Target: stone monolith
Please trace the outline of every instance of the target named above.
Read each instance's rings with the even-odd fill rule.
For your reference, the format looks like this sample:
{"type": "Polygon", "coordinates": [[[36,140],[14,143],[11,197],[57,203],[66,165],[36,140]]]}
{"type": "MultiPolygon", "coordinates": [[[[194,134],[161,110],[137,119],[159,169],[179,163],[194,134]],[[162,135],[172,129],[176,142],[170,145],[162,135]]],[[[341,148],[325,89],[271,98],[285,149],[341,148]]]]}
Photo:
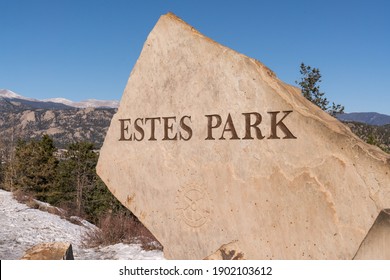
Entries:
{"type": "Polygon", "coordinates": [[[300,90],[279,80],[274,73],[260,62],[221,45],[203,35],[171,13],[161,17],[149,35],[131,73],[117,112],[113,118],[100,153],[97,171],[112,193],[135,214],[163,245],[165,257],[171,259],[201,259],[222,254],[248,259],[352,259],[382,209],[390,208],[390,156],[377,148],[364,143],[344,125],[302,97],[300,90]]]}

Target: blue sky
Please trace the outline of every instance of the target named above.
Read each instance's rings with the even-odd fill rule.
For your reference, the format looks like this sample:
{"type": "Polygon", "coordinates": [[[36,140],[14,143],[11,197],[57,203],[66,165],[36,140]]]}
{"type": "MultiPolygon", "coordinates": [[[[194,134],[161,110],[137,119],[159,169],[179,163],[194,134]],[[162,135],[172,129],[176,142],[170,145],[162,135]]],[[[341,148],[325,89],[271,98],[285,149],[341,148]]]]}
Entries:
{"type": "Polygon", "coordinates": [[[204,34],[224,45],[261,61],[275,72],[280,79],[293,85],[300,78],[299,67],[301,62],[320,69],[322,76],[321,89],[331,101],[345,105],[347,112],[368,112],[373,111],[390,115],[390,1],[381,0],[361,1],[317,1],[313,0],[277,1],[245,1],[184,1],[78,0],[0,0],[0,88],[7,88],[25,96],[40,99],[62,97],[77,101],[90,98],[105,99],[120,99],[130,73],[140,53],[147,36],[161,15],[171,11],[204,34]]]}

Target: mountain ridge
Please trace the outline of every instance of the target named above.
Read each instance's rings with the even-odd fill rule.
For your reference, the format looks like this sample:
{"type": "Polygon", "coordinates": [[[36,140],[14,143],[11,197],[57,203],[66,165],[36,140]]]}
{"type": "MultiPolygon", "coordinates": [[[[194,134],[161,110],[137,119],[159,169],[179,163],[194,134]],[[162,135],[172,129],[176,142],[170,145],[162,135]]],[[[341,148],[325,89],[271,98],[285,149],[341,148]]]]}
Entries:
{"type": "Polygon", "coordinates": [[[337,118],[342,121],[354,122],[365,123],[365,124],[381,126],[385,125],[390,124],[390,116],[388,115],[378,113],[374,112],[353,112],[351,113],[347,113],[339,114],[338,113],[337,118]]]}
{"type": "Polygon", "coordinates": [[[7,89],[0,89],[0,100],[6,101],[12,105],[14,110],[23,109],[60,109],[83,108],[117,108],[119,105],[119,101],[115,100],[107,100],[89,99],[77,102],[64,98],[52,98],[40,100],[23,96],[12,91],[7,89]]]}

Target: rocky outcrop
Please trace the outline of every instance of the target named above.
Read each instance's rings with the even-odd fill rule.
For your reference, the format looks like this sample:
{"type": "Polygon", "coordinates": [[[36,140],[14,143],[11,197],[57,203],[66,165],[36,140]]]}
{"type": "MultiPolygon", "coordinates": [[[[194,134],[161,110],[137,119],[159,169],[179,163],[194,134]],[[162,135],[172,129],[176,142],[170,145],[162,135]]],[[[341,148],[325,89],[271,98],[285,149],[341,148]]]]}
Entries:
{"type": "Polygon", "coordinates": [[[131,73],[118,110],[113,118],[101,151],[97,171],[113,194],[138,217],[163,245],[165,257],[172,259],[203,259],[211,255],[224,245],[234,242],[235,250],[248,259],[352,259],[382,209],[390,208],[390,156],[380,150],[361,141],[345,125],[321,110],[303,97],[299,89],[280,81],[273,72],[260,62],[236,52],[209,39],[171,13],[161,17],[148,37],[138,60],[131,73]]]}
{"type": "Polygon", "coordinates": [[[16,139],[25,139],[23,140],[40,139],[45,133],[53,138],[57,147],[64,148],[71,143],[81,141],[88,141],[95,144],[96,148],[100,148],[102,144],[111,119],[117,109],[88,108],[84,109],[75,109],[57,110],[42,109],[26,110],[2,110],[0,113],[0,136],[3,142],[8,142],[12,141],[16,142],[16,139]]]}

